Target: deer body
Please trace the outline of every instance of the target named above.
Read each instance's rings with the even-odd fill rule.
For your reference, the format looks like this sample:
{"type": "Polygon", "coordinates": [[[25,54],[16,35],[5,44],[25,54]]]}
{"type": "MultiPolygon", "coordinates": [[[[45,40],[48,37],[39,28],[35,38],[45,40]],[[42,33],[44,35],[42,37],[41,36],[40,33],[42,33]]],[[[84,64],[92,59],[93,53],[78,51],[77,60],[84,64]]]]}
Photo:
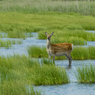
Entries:
{"type": "Polygon", "coordinates": [[[45,31],[45,33],[47,36],[47,52],[49,56],[49,60],[52,55],[53,57],[53,63],[55,60],[55,56],[61,56],[65,55],[69,61],[69,66],[71,66],[71,64],[72,58],[70,54],[73,48],[73,44],[69,43],[65,43],[53,44],[50,43],[51,37],[52,36],[54,32],[52,32],[49,36],[45,31]]]}

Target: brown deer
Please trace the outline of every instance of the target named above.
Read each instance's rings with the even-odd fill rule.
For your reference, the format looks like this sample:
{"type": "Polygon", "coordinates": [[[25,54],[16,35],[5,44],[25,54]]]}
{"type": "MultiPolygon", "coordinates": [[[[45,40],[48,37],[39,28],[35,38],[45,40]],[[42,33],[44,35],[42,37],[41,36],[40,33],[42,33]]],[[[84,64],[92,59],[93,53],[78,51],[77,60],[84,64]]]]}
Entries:
{"type": "Polygon", "coordinates": [[[53,62],[55,62],[55,56],[61,56],[65,55],[69,61],[69,66],[71,66],[71,64],[72,58],[70,54],[73,48],[73,44],[69,43],[63,43],[55,44],[51,44],[50,40],[51,42],[51,36],[52,36],[54,32],[52,32],[49,36],[46,31],[45,34],[47,37],[47,52],[49,56],[49,60],[52,55],[53,57],[53,62]]]}

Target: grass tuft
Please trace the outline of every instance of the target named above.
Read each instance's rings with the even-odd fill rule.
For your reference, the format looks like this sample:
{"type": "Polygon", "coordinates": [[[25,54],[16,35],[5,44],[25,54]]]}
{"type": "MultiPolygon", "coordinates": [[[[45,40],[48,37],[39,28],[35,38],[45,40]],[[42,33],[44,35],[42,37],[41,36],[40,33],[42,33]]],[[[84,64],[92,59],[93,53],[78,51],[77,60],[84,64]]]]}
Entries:
{"type": "Polygon", "coordinates": [[[79,82],[82,83],[95,83],[95,67],[91,65],[89,66],[82,66],[82,68],[78,67],[80,68],[77,68],[77,75],[76,76],[79,82]]]}
{"type": "Polygon", "coordinates": [[[38,65],[39,66],[35,66],[34,65],[33,70],[32,74],[33,72],[32,78],[33,84],[38,85],[49,85],[58,84],[69,83],[69,79],[67,75],[66,70],[63,68],[57,67],[54,65],[46,65],[42,66],[38,65]]]}

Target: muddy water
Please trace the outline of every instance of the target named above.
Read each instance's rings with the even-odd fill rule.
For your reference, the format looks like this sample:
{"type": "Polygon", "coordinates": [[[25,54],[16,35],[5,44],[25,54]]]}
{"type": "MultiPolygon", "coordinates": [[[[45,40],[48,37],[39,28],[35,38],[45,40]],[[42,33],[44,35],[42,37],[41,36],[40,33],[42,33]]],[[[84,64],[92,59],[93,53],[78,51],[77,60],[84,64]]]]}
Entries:
{"type": "MultiPolygon", "coordinates": [[[[95,60],[74,60],[73,59],[71,68],[68,68],[68,60],[56,60],[55,65],[56,63],[56,67],[57,66],[65,67],[71,82],[67,84],[58,85],[46,86],[34,86],[34,89],[41,91],[42,95],[45,95],[43,94],[48,95],[95,95],[95,84],[82,84],[78,83],[76,78],[75,76],[76,68],[78,67],[82,67],[82,65],[91,65],[89,64],[95,65],[95,60]]],[[[34,37],[29,37],[24,40],[22,39],[23,44],[22,42],[22,44],[18,44],[12,45],[12,47],[8,49],[2,48],[0,48],[0,56],[3,56],[1,55],[6,56],[8,55],[21,54],[19,55],[23,54],[28,56],[27,47],[32,45],[45,46],[46,46],[46,40],[40,40],[36,39],[37,37],[37,33],[32,33],[32,35],[36,36],[34,37]]],[[[92,42],[88,41],[86,46],[95,46],[95,42],[92,42]]],[[[18,39],[10,38],[2,38],[1,39],[5,40],[7,39],[12,40],[16,40],[18,39]]]]}

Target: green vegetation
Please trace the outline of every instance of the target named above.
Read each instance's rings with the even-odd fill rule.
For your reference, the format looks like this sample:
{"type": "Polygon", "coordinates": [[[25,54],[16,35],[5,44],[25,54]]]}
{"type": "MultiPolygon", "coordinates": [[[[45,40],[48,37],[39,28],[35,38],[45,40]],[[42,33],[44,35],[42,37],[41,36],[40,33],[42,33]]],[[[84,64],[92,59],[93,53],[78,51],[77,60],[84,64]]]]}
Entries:
{"type": "Polygon", "coordinates": [[[11,40],[6,40],[4,41],[0,39],[0,47],[4,47],[7,48],[11,47],[12,44],[21,44],[23,42],[20,40],[16,40],[18,41],[14,40],[10,41],[11,40]]]}
{"type": "Polygon", "coordinates": [[[28,54],[32,57],[36,58],[47,57],[48,55],[47,54],[46,47],[33,46],[29,47],[28,47],[27,51],[28,49],[28,54]]]}
{"type": "Polygon", "coordinates": [[[27,86],[31,85],[32,81],[31,79],[33,79],[28,77],[31,77],[31,72],[29,71],[32,67],[34,63],[35,65],[37,62],[32,60],[29,58],[23,55],[22,56],[18,55],[13,55],[15,56],[8,56],[7,58],[3,57],[0,57],[0,80],[1,78],[0,83],[0,89],[1,87],[0,91],[1,95],[8,95],[6,94],[11,95],[29,95],[30,92],[31,94],[32,95],[42,95],[38,92],[34,92],[33,88],[30,86],[31,91],[29,91],[29,88],[27,86]]]}
{"type": "Polygon", "coordinates": [[[95,83],[95,67],[91,65],[89,66],[82,66],[82,68],[78,67],[77,69],[77,73],[76,76],[79,82],[84,83],[95,83]]]}
{"type": "Polygon", "coordinates": [[[48,85],[59,84],[68,83],[69,81],[69,79],[66,73],[66,70],[63,68],[57,67],[54,65],[46,65],[42,66],[38,65],[38,66],[33,67],[33,72],[32,70],[33,75],[32,80],[33,80],[33,84],[40,85],[48,85]]]}
{"type": "Polygon", "coordinates": [[[12,12],[16,12],[14,11],[19,12],[34,13],[43,12],[47,12],[52,11],[50,12],[54,11],[52,12],[57,12],[61,13],[59,12],[66,13],[79,13],[85,15],[95,15],[95,2],[92,0],[87,0],[83,1],[77,0],[43,0],[45,1],[41,0],[26,0],[28,1],[24,0],[1,0],[0,3],[0,11],[3,11],[8,12],[6,11],[12,12]]]}
{"type": "Polygon", "coordinates": [[[27,37],[26,33],[30,33],[29,34],[31,37],[31,32],[39,32],[38,38],[41,39],[46,39],[46,37],[44,33],[45,31],[49,33],[51,33],[53,31],[55,32],[53,37],[52,38],[52,43],[57,43],[66,42],[73,43],[75,45],[82,45],[87,44],[87,41],[94,41],[95,34],[87,32],[83,29],[90,30],[94,30],[95,28],[95,21],[94,17],[90,16],[85,16],[77,14],[70,14],[56,13],[52,12],[44,13],[38,13],[30,14],[14,12],[1,12],[0,15],[0,31],[3,32],[7,33],[7,36],[11,38],[21,38],[25,39],[27,37]],[[57,36],[57,40],[56,38],[57,36]]]}
{"type": "Polygon", "coordinates": [[[27,86],[26,88],[24,83],[22,79],[22,81],[16,81],[12,80],[10,81],[4,80],[6,81],[2,81],[4,82],[0,84],[0,94],[3,95],[41,95],[41,93],[36,91],[35,92],[32,86],[30,88],[27,86]],[[29,89],[30,89],[30,90],[29,91],[29,89]]]}
{"type": "Polygon", "coordinates": [[[68,83],[69,81],[69,79],[66,73],[66,70],[63,68],[57,67],[53,64],[51,64],[52,62],[45,59],[42,60],[41,63],[39,61],[31,59],[30,57],[26,57],[25,55],[19,56],[21,55],[16,55],[12,56],[7,56],[7,58],[3,57],[0,57],[0,87],[3,89],[0,89],[0,93],[3,95],[7,95],[7,92],[10,95],[29,95],[30,92],[31,94],[32,95],[42,95],[38,92],[34,92],[33,87],[30,86],[31,90],[32,91],[30,91],[28,86],[33,84],[36,85],[46,85],[57,84],[68,83]]]}
{"type": "MultiPolygon", "coordinates": [[[[71,55],[74,60],[78,60],[91,59],[95,59],[95,47],[74,47],[73,52],[72,50],[71,55]]],[[[47,55],[46,47],[32,46],[28,48],[28,52],[31,57],[40,58],[41,57],[45,57],[43,58],[47,57],[48,59],[48,53],[47,55]]],[[[59,60],[66,58],[63,56],[61,57],[57,57],[54,59],[59,60]]]]}
{"type": "Polygon", "coordinates": [[[95,52],[94,54],[95,50],[95,47],[74,47],[74,48],[71,54],[72,58],[76,60],[80,59],[84,60],[85,59],[95,59],[95,52]]]}

